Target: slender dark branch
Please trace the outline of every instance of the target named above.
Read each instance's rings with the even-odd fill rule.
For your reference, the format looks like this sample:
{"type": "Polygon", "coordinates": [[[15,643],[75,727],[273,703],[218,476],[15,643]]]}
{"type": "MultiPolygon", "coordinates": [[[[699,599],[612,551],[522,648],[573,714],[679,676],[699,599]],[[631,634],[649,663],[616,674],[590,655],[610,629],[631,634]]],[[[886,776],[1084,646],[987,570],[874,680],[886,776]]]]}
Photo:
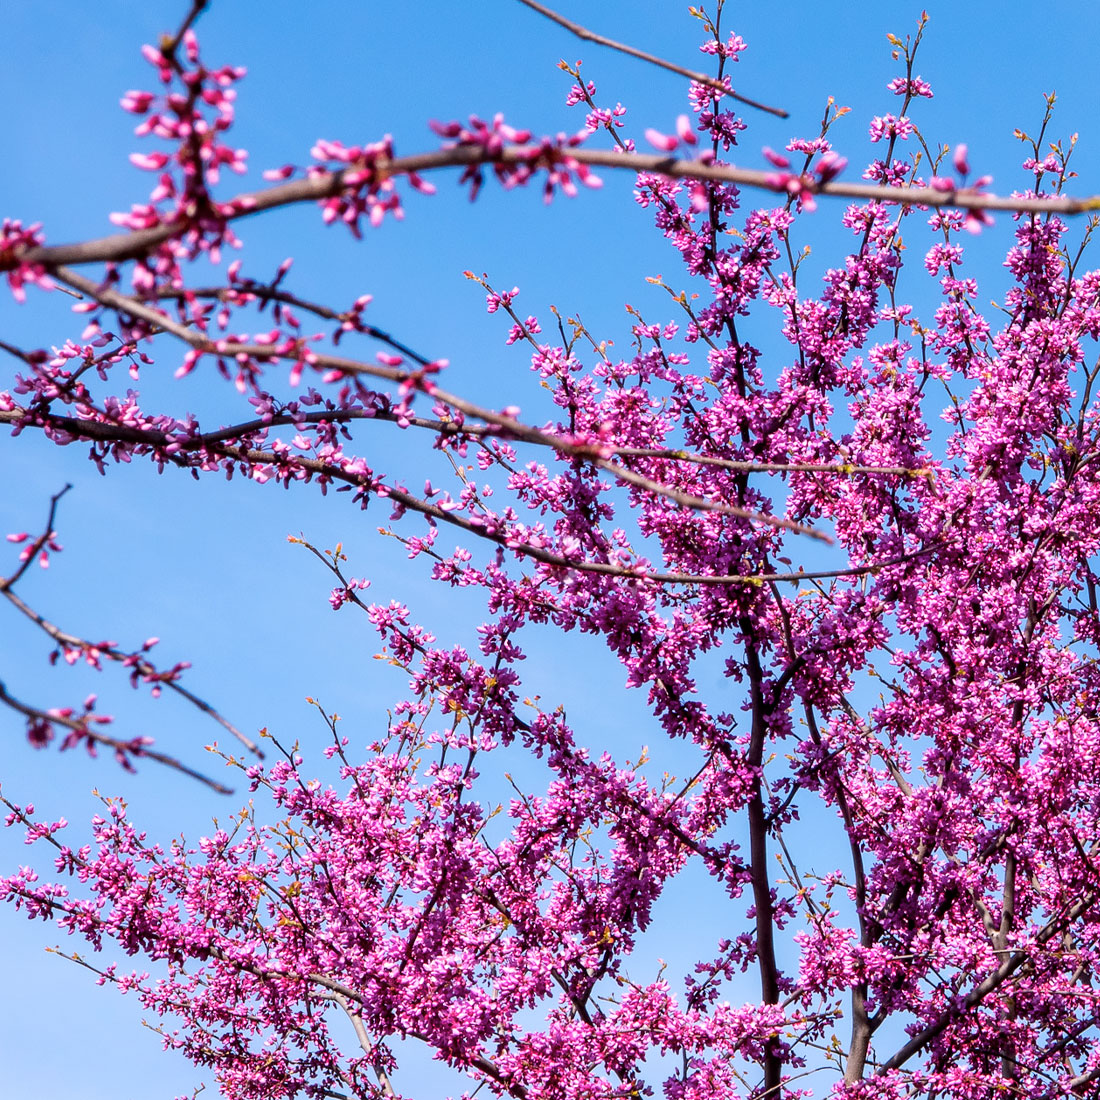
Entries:
{"type": "MultiPolygon", "coordinates": [[[[762,1001],[771,1006],[779,1002],[779,972],[774,943],[775,916],[770,883],[767,836],[768,829],[763,800],[763,755],[771,706],[764,696],[764,673],[751,620],[742,618],[741,628],[745,638],[745,657],[750,689],[752,723],[746,762],[753,773],[752,792],[746,807],[750,837],[750,858],[749,865],[755,912],[756,954],[759,968],[762,1001]]],[[[764,1055],[764,1091],[777,1091],[781,1083],[782,1063],[774,1044],[768,1043],[764,1055]]]]}
{"type": "MultiPolygon", "coordinates": [[[[60,499],[73,487],[67,483],[60,491],[52,496],[45,531],[29,548],[20,566],[12,576],[0,581],[0,594],[60,645],[85,650],[92,647],[93,643],[64,631],[35,611],[11,590],[24,574],[42,548],[53,534],[57,509],[60,499]]],[[[162,677],[152,663],[136,654],[125,653],[111,646],[100,643],[95,645],[98,652],[112,661],[127,663],[142,676],[166,686],[216,721],[261,760],[264,754],[259,746],[231,723],[213,706],[170,678],[162,677]]]]}
{"type": "Polygon", "coordinates": [[[10,355],[20,360],[29,366],[34,367],[38,365],[33,356],[18,347],[0,339],[0,349],[10,355]]]}
{"type": "Polygon", "coordinates": [[[163,56],[170,59],[174,58],[176,52],[186,33],[194,24],[205,9],[209,6],[210,0],[193,0],[191,8],[175,35],[162,41],[160,48],[163,56]]]}
{"type": "MultiPolygon", "coordinates": [[[[319,411],[281,414],[231,425],[178,442],[180,450],[197,450],[212,444],[242,438],[273,427],[302,424],[343,423],[357,420],[387,422],[401,421],[411,427],[429,430],[444,436],[467,436],[473,438],[504,438],[498,424],[476,424],[412,416],[399,417],[391,411],[360,409],[327,409],[319,411]]],[[[728,460],[688,451],[665,449],[611,446],[606,449],[614,458],[648,457],[696,465],[712,466],[744,473],[826,473],[844,476],[860,474],[911,477],[928,476],[929,468],[851,465],[844,463],[774,463],[728,460]]],[[[19,416],[0,414],[0,422],[13,421],[19,416]]],[[[539,439],[524,440],[536,445],[554,445],[539,439]]],[[[64,421],[83,424],[91,421],[64,421]]],[[[60,424],[65,418],[54,420],[60,424]]]]}
{"type": "Polygon", "coordinates": [[[23,559],[15,573],[10,577],[0,581],[0,594],[9,595],[11,589],[21,578],[30,567],[35,558],[54,533],[54,523],[59,501],[72,487],[71,483],[67,483],[61,490],[51,496],[47,522],[44,531],[24,553],[23,559]]]}
{"type": "MultiPolygon", "coordinates": [[[[459,528],[550,566],[658,584],[689,585],[761,585],[768,582],[800,584],[807,581],[873,575],[882,569],[905,563],[932,552],[939,547],[931,546],[886,560],[841,569],[776,573],[711,575],[674,572],[654,572],[600,562],[574,560],[530,544],[512,541],[507,534],[483,530],[479,525],[394,487],[369,482],[336,466],[299,456],[289,466],[285,458],[269,451],[218,444],[189,446],[159,431],[64,417],[50,417],[46,423],[76,436],[108,442],[133,442],[160,449],[176,443],[179,451],[203,449],[244,463],[268,465],[288,472],[299,469],[390,498],[408,509],[459,528]]],[[[20,421],[24,410],[0,411],[0,423],[20,421]]]]}
{"type": "MultiPolygon", "coordinates": [[[[872,932],[866,911],[866,878],[862,848],[856,828],[856,823],[843,781],[840,764],[832,757],[836,773],[836,800],[848,840],[852,859],[855,891],[854,900],[860,931],[861,946],[868,949],[872,944],[872,932]]],[[[864,978],[853,982],[850,988],[850,999],[852,1015],[852,1028],[845,1068],[845,1081],[852,1083],[862,1079],[866,1065],[873,1030],[866,1006],[869,985],[864,978]]],[[[815,745],[822,749],[823,743],[812,704],[804,701],[804,712],[808,728],[815,745]]]]}
{"type": "Polygon", "coordinates": [[[619,457],[649,457],[717,467],[737,472],[754,473],[786,473],[803,472],[808,473],[867,474],[918,477],[927,475],[931,469],[927,467],[910,467],[859,465],[845,463],[805,462],[782,462],[766,463],[725,459],[693,452],[669,449],[632,447],[615,447],[612,452],[619,457]]]}
{"type": "Polygon", "coordinates": [[[65,716],[55,711],[45,711],[23,703],[9,694],[4,684],[0,681],[0,703],[21,714],[32,721],[64,726],[88,741],[114,750],[118,759],[125,761],[129,757],[151,760],[195,779],[221,794],[232,794],[234,789],[224,785],[170,756],[137,743],[111,737],[97,732],[85,721],[65,716]]]}
{"type": "MultiPolygon", "coordinates": [[[[392,367],[377,366],[341,357],[312,353],[311,362],[315,365],[355,375],[364,375],[412,386],[468,416],[493,424],[515,439],[543,444],[565,454],[585,459],[622,481],[642,490],[666,497],[685,507],[705,511],[713,511],[805,535],[830,544],[831,538],[809,526],[787,519],[688,494],[654,481],[604,457],[599,443],[574,442],[522,423],[514,418],[482,407],[441,389],[427,380],[423,372],[411,372],[392,367]]],[[[264,345],[247,345],[224,341],[214,341],[199,331],[169,318],[162,312],[118,291],[97,284],[79,273],[61,265],[54,270],[57,278],[109,307],[131,315],[168,332],[200,351],[220,356],[248,356],[264,362],[286,357],[264,345]]]]}
{"type": "MultiPolygon", "coordinates": [[[[254,296],[264,302],[273,301],[302,309],[326,320],[343,322],[350,314],[299,297],[283,290],[251,281],[243,281],[235,286],[189,288],[185,290],[166,286],[161,286],[143,293],[138,298],[143,301],[156,300],[186,300],[190,298],[216,299],[225,302],[230,302],[236,297],[254,296]]],[[[382,329],[370,324],[360,323],[355,331],[387,345],[421,366],[428,366],[431,361],[382,329]]],[[[0,347],[7,350],[1,342],[0,347]]]]}
{"type": "Polygon", "coordinates": [[[152,663],[137,653],[127,653],[105,643],[94,643],[65,631],[34,610],[13,592],[0,585],[0,592],[12,605],[41,629],[61,647],[83,650],[93,648],[103,657],[130,667],[149,682],[163,686],[179,695],[215,721],[260,759],[264,757],[262,749],[250,738],[232,724],[213,706],[184,687],[171,677],[161,674],[152,663]]]}
{"type": "Polygon", "coordinates": [[[789,117],[789,112],[759,102],[733,91],[722,82],[711,76],[685,68],[636,48],[593,32],[587,28],[566,18],[535,0],[519,0],[523,4],[561,26],[582,40],[607,47],[703,84],[748,106],[785,118],[789,117]]]}

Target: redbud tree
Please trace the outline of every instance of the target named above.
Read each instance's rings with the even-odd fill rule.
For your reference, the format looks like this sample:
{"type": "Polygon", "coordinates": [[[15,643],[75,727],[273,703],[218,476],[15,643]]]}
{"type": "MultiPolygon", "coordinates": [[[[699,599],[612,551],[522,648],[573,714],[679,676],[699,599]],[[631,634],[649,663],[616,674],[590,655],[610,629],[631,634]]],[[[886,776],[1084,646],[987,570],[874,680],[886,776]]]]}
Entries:
{"type": "MultiPolygon", "coordinates": [[[[749,141],[753,116],[780,110],[739,92],[734,74],[745,44],[722,0],[693,10],[701,53],[696,66],[673,64],[522,1],[580,38],[672,72],[682,94],[667,118],[637,120],[574,61],[564,61],[562,131],[544,136],[500,115],[433,121],[421,149],[398,149],[390,137],[323,136],[257,173],[234,139],[235,110],[250,111],[243,69],[201,49],[197,0],[177,28],[143,49],[149,80],[121,98],[137,129],[131,163],[149,176],[149,197],[110,216],[116,231],[63,244],[44,225],[8,217],[0,230],[0,268],[12,298],[66,298],[70,326],[32,347],[5,340],[0,419],[14,440],[45,439],[118,476],[150,463],[170,486],[182,476],[281,485],[377,523],[434,589],[476,601],[479,621],[466,632],[371,587],[368,566],[296,534],[292,540],[330,576],[332,609],[363,617],[400,697],[362,730],[318,704],[323,746],[242,730],[200,695],[185,662],[160,662],[156,643],[98,642],[44,616],[22,595],[28,575],[59,551],[67,491],[59,486],[37,527],[13,531],[0,596],[48,636],[51,661],[100,667],[191,705],[222,727],[214,749],[248,802],[201,839],[150,837],[118,799],[105,798],[85,842],[5,788],[6,822],[32,845],[31,864],[0,878],[5,900],[88,944],[70,957],[142,1004],[164,1038],[235,1098],[405,1096],[415,1062],[433,1058],[455,1070],[455,1092],[544,1100],[605,1098],[1094,1096],[1100,1088],[1100,1005],[1093,980],[1100,950],[1100,608],[1098,604],[1100,275],[1086,255],[1100,200],[1072,197],[1074,139],[1056,137],[1049,98],[1011,189],[995,192],[963,146],[924,133],[919,112],[935,92],[916,64],[927,18],[890,42],[897,70],[870,125],[870,160],[853,164],[836,135],[847,109],[829,98],[817,128],[774,150],[749,141]],[[533,188],[554,206],[621,176],[672,259],[616,342],[476,268],[468,271],[509,352],[532,373],[496,382],[491,401],[468,397],[449,363],[373,320],[369,269],[351,301],[318,301],[287,259],[273,271],[249,264],[251,227],[289,207],[313,211],[316,232],[367,237],[455,178],[474,200],[506,205],[533,188]],[[525,687],[530,640],[547,631],[605,648],[617,672],[605,688],[643,702],[647,725],[631,756],[603,749],[584,717],[525,687]],[[709,942],[661,902],[692,876],[707,881],[725,933],[709,942]],[[1006,290],[990,309],[965,261],[999,232],[1009,234],[1006,290]],[[841,225],[845,249],[815,271],[801,240],[822,217],[841,225]],[[206,380],[203,412],[185,412],[172,397],[191,375],[206,380]],[[668,940],[692,960],[678,972],[645,961],[668,940]]],[[[165,766],[221,791],[232,784],[96,709],[34,698],[35,684],[1,684],[0,699],[36,746],[109,753],[126,769],[165,766]]],[[[275,644],[260,675],[293,675],[275,644]]]]}

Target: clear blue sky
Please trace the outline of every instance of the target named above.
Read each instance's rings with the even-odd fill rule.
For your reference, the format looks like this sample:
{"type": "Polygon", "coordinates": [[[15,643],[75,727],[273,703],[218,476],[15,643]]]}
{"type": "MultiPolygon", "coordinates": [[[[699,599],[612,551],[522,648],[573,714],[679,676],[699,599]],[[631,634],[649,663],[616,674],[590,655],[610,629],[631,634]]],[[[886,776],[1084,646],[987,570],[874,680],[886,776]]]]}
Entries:
{"type": "MultiPolygon", "coordinates": [[[[344,541],[354,574],[373,578],[372,596],[405,598],[443,639],[468,641],[479,619],[476,602],[429,589],[392,542],[374,536],[382,510],[363,516],[344,497],[166,475],[124,467],[100,479],[77,446],[62,450],[29,438],[0,441],[0,533],[38,528],[50,493],[72,481],[58,524],[66,549],[47,574],[30,574],[21,591],[68,630],[131,644],[160,634],[162,658],[193,660],[188,683],[249,732],[265,724],[309,746],[324,735],[303,699],[309,693],[341,713],[354,744],[366,741],[405,685],[370,661],[374,640],[361,616],[329,610],[327,575],[284,536],[302,531],[321,547],[344,541]]],[[[632,133],[667,128],[685,108],[685,81],[576,40],[512,0],[409,4],[215,0],[198,26],[207,60],[248,66],[240,91],[236,143],[249,148],[253,170],[304,161],[318,136],[358,143],[392,132],[400,152],[432,147],[426,120],[496,112],[537,132],[576,129],[584,116],[563,106],[569,83],[555,62],[583,57],[601,103],[626,103],[632,133]]],[[[548,319],[550,303],[580,314],[594,335],[628,346],[625,301],[663,319],[667,307],[644,275],[679,275],[677,259],[630,200],[631,179],[607,174],[606,188],[544,208],[537,193],[501,194],[490,187],[473,207],[450,179],[437,178],[437,197],[409,203],[408,217],[354,245],[343,232],[322,229],[316,209],[282,213],[244,228],[249,269],[259,275],[294,254],[293,287],[307,297],[338,304],[372,292],[370,319],[426,353],[452,360],[449,387],[499,405],[535,400],[523,356],[502,347],[503,330],[462,270],[486,271],[500,287],[521,286],[520,308],[548,319]]],[[[134,120],[116,107],[122,91],[152,85],[138,48],[179,23],[185,0],[42,0],[6,6],[0,92],[5,118],[5,170],[0,177],[0,215],[43,222],[51,243],[107,233],[106,214],[144,198],[150,179],[127,164],[134,120]]],[[[968,142],[976,173],[993,172],[997,191],[1024,185],[1013,128],[1032,129],[1042,115],[1042,92],[1059,92],[1055,135],[1081,131],[1079,192],[1100,192],[1100,100],[1094,78],[1100,9],[1092,0],[1050,3],[1047,7],[934,1],[918,68],[937,93],[915,116],[931,141],[968,142]]],[[[8,990],[0,1003],[0,1053],[4,1095],[85,1100],[166,1097],[189,1092],[202,1078],[139,1028],[140,1006],[94,986],[86,973],[42,953],[55,932],[0,910],[0,960],[8,990]]],[[[884,36],[914,31],[920,5],[861,0],[842,4],[730,4],[726,22],[750,43],[734,75],[738,89],[792,111],[788,122],[751,112],[738,162],[757,166],[761,147],[815,134],[827,95],[854,109],[834,135],[856,172],[869,157],[866,122],[896,107],[884,85],[897,71],[884,36]]],[[[239,805],[149,765],[133,780],[108,761],[30,751],[15,717],[0,711],[0,733],[9,744],[0,776],[6,795],[81,824],[96,810],[90,789],[123,794],[153,836],[198,835],[239,805]]],[[[0,608],[0,676],[15,693],[44,706],[78,700],[95,689],[125,734],[154,733],[160,747],[200,764],[215,728],[175,701],[131,693],[119,676],[47,667],[47,641],[0,608]]],[[[658,738],[636,701],[607,688],[623,679],[597,648],[546,634],[530,642],[529,689],[567,704],[578,728],[623,756],[658,738]]],[[[683,4],[561,0],[561,11],[599,30],[690,66],[704,67],[696,24],[683,4]]],[[[0,338],[30,347],[57,344],[80,330],[60,303],[34,294],[25,308],[0,295],[0,338]]],[[[148,371],[142,387],[165,395],[173,410],[217,409],[222,385],[199,373],[169,387],[148,371]]],[[[1007,221],[971,249],[968,270],[984,278],[982,301],[999,293],[1007,221]]],[[[840,205],[824,202],[806,229],[823,264],[835,255],[840,205]]],[[[390,433],[362,445],[402,470],[408,440],[390,433]]],[[[444,1096],[443,1079],[428,1072],[398,1081],[405,1090],[444,1096]]],[[[0,837],[0,865],[9,868],[28,857],[8,834],[0,837]]],[[[695,905],[700,936],[729,930],[695,905]]]]}

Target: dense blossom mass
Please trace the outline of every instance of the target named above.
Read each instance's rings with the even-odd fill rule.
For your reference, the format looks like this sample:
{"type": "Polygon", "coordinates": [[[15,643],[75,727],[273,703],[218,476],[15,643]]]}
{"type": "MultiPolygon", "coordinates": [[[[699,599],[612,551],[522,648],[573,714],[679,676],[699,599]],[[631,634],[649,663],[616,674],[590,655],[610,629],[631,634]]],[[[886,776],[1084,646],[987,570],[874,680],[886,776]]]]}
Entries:
{"type": "MultiPolygon", "coordinates": [[[[153,180],[148,201],[113,216],[119,235],[59,247],[44,226],[2,222],[0,263],[13,296],[76,291],[77,326],[51,353],[3,346],[18,370],[0,394],[0,423],[89,451],[96,465],[150,460],[159,469],[342,490],[334,505],[383,505],[416,570],[484,596],[476,650],[453,645],[349,570],[340,550],[319,556],[333,575],[332,608],[367,614],[386,658],[407,672],[409,690],[359,751],[330,715],[329,774],[291,747],[236,761],[254,797],[228,827],[196,842],[155,843],[108,800],[88,845],[69,847],[65,826],[5,798],[8,825],[25,831],[42,859],[0,880],[0,894],[31,917],[50,917],[114,961],[84,960],[161,1020],[165,1042],[207,1069],[230,1098],[400,1096],[410,1042],[458,1071],[456,1091],[539,1100],[775,1098],[955,1098],[1095,1096],[1100,1088],[1100,916],[1100,608],[1098,604],[1100,275],[1080,259],[1095,224],[1057,216],[1073,143],[1026,137],[1025,189],[997,205],[966,153],[926,143],[917,116],[933,90],[913,67],[919,37],[894,41],[903,70],[889,85],[891,109],[871,120],[865,197],[843,206],[846,165],[829,134],[844,109],[831,103],[818,134],[760,154],[767,168],[738,177],[728,162],[746,140],[729,73],[746,43],[698,11],[710,80],[692,82],[682,112],[633,136],[629,115],[572,66],[567,104],[585,118],[579,131],[540,139],[500,118],[432,123],[438,146],[401,158],[388,135],[361,145],[319,138],[305,160],[268,170],[262,188],[227,199],[221,190],[249,161],[230,141],[241,68],[206,66],[191,24],[146,51],[155,90],[125,93],[141,144],[130,160],[153,180]],[[472,196],[493,183],[573,195],[611,171],[638,171],[634,197],[684,263],[659,317],[631,309],[633,350],[619,358],[578,321],[558,325],[520,308],[520,292],[468,271],[558,412],[534,425],[510,405],[486,409],[446,390],[447,367],[369,323],[369,293],[345,307],[315,304],[287,261],[272,278],[249,269],[242,220],[291,203],[317,203],[319,222],[359,234],[402,213],[402,195],[455,165],[472,196]],[[526,696],[521,681],[525,628],[540,624],[601,639],[665,737],[634,763],[591,751],[555,702],[526,696]],[[725,899],[727,938],[699,945],[691,973],[639,974],[631,957],[665,891],[692,871],[710,876],[725,899]],[[416,488],[374,470],[355,443],[357,421],[388,421],[449,460],[457,478],[416,488]],[[142,405],[140,378],[152,369],[220,376],[235,411],[219,426],[142,405]],[[987,317],[965,255],[996,209],[1012,208],[1011,290],[987,317]],[[850,249],[817,282],[800,271],[799,221],[815,208],[844,225],[850,249]],[[548,781],[499,796],[499,755],[536,757],[548,781]],[[747,316],[775,322],[787,351],[763,353],[744,336],[747,316]],[[698,677],[719,662],[724,688],[704,699],[698,677]],[[806,850],[806,817],[834,837],[806,850]]],[[[108,748],[127,765],[158,755],[149,743],[112,738],[93,696],[79,709],[30,705],[1,688],[2,702],[24,713],[31,742],[108,748]]],[[[62,661],[122,665],[135,682],[184,693],[185,665],[157,668],[150,651],[76,637],[40,619],[62,661]]],[[[59,550],[55,500],[42,533],[13,532],[3,596],[35,619],[15,591],[26,570],[59,550]]]]}

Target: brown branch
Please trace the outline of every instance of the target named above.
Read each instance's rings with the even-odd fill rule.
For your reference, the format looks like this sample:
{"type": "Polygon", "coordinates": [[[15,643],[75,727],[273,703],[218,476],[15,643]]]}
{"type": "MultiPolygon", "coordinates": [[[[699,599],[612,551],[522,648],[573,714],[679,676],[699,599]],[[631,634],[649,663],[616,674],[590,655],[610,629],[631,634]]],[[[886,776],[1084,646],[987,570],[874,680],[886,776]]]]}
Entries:
{"type": "MultiPolygon", "coordinates": [[[[1014,952],[995,970],[969,992],[961,1002],[944,1010],[936,1020],[926,1026],[876,1070],[877,1077],[901,1066],[938,1036],[953,1022],[970,1009],[978,1006],[1029,960],[1029,954],[1025,949],[1014,952]]],[[[1035,945],[1040,946],[1067,927],[1091,907],[1097,899],[1095,895],[1087,894],[1076,901],[1064,915],[1048,922],[1035,936],[1035,945]]]]}
{"type": "Polygon", "coordinates": [[[38,365],[33,356],[17,347],[4,341],[0,340],[0,349],[10,355],[20,360],[33,368],[38,365]]]}
{"type": "MultiPolygon", "coordinates": [[[[702,159],[679,159],[664,155],[590,149],[548,150],[540,146],[507,146],[493,154],[478,145],[462,145],[374,163],[377,179],[480,164],[525,165],[540,167],[572,163],[657,174],[676,179],[694,179],[736,184],[787,195],[786,185],[776,172],[713,163],[702,159]]],[[[1081,198],[1061,195],[1047,198],[993,195],[970,190],[942,191],[929,187],[879,185],[832,180],[823,184],[809,177],[803,181],[805,191],[818,195],[944,208],[1071,215],[1100,210],[1100,195],[1081,198]]],[[[67,245],[41,246],[23,252],[17,259],[53,270],[57,265],[123,261],[142,257],[162,243],[180,234],[186,226],[174,221],[150,228],[67,245]]],[[[241,194],[223,205],[231,211],[226,217],[231,222],[297,203],[323,200],[342,191],[347,170],[280,183],[264,190],[241,194]]]]}
{"type": "Polygon", "coordinates": [[[888,475],[914,477],[927,475],[930,471],[928,467],[910,468],[906,467],[863,465],[842,463],[786,462],[766,463],[725,459],[697,453],[672,449],[629,447],[615,447],[612,452],[618,457],[649,457],[705,465],[710,465],[738,472],[753,473],[786,473],[790,472],[888,475]]]}
{"type": "Polygon", "coordinates": [[[12,587],[19,581],[29,568],[38,554],[54,534],[54,523],[59,501],[72,487],[71,483],[67,483],[61,490],[51,496],[47,522],[44,531],[26,551],[22,561],[14,574],[6,579],[0,580],[0,594],[8,595],[12,587]]]}
{"type": "Polygon", "coordinates": [[[0,580],[0,594],[61,646],[86,650],[93,647],[102,655],[115,662],[128,663],[150,682],[155,681],[175,692],[218,723],[261,760],[265,756],[259,746],[231,723],[214,707],[172,679],[163,679],[153,664],[134,653],[125,653],[109,645],[91,642],[62,630],[34,610],[11,590],[30,566],[39,551],[54,533],[54,523],[59,500],[73,487],[67,483],[64,488],[52,496],[45,531],[31,546],[19,568],[10,578],[0,580]]]}
{"type": "Polygon", "coordinates": [[[174,59],[176,52],[186,33],[194,24],[203,11],[208,7],[210,0],[193,0],[192,6],[175,35],[170,38],[166,37],[160,45],[161,54],[167,59],[174,59]]]}
{"type": "MultiPolygon", "coordinates": [[[[230,304],[236,297],[255,297],[264,302],[272,301],[300,308],[326,320],[343,322],[349,317],[349,313],[303,299],[291,293],[260,283],[243,279],[239,284],[222,287],[204,287],[183,289],[161,286],[141,294],[139,300],[172,300],[181,301],[193,298],[215,299],[230,304]]],[[[383,330],[373,325],[360,323],[355,331],[382,342],[422,366],[428,366],[431,361],[383,330]]],[[[1,342],[0,348],[8,350],[1,342]]]]}
{"type": "Polygon", "coordinates": [[[761,103],[732,90],[721,81],[711,76],[685,68],[636,48],[595,33],[585,27],[566,18],[535,0],[519,0],[523,4],[561,26],[582,40],[607,47],[703,84],[748,106],[785,118],[789,117],[788,111],[761,103]]]}
{"type": "Polygon", "coordinates": [[[141,759],[148,759],[178,771],[208,786],[219,794],[232,794],[233,790],[183,763],[177,759],[155,750],[96,732],[84,721],[63,716],[55,712],[45,711],[21,702],[9,694],[4,684],[0,681],[0,703],[32,720],[66,727],[90,742],[113,749],[119,759],[125,760],[128,755],[141,759]]]}
{"type": "MultiPolygon", "coordinates": [[[[779,1003],[779,971],[774,942],[775,911],[771,895],[767,840],[768,828],[763,802],[763,754],[772,704],[764,698],[764,673],[751,620],[746,617],[740,623],[745,640],[745,659],[750,687],[751,727],[746,763],[753,773],[751,792],[746,808],[750,838],[749,867],[755,913],[756,951],[763,1002],[769,1006],[779,1003]]],[[[778,1091],[781,1081],[782,1065],[775,1042],[765,1044],[763,1059],[765,1091],[778,1091]]]]}
{"type": "Polygon", "coordinates": [[[370,1058],[382,1092],[390,1100],[398,1100],[397,1094],[393,1088],[383,1064],[377,1056],[377,1045],[371,1042],[360,1012],[354,1009],[346,996],[340,992],[326,992],[319,995],[321,999],[330,1000],[341,1008],[351,1023],[361,1048],[366,1056],[370,1058]]]}
{"type": "Polygon", "coordinates": [[[233,725],[214,707],[172,679],[164,677],[152,663],[135,653],[127,653],[105,643],[92,643],[58,627],[28,605],[10,589],[10,585],[0,585],[0,593],[17,609],[62,647],[84,650],[93,648],[101,655],[114,662],[128,664],[148,682],[158,684],[173,691],[213,719],[257,757],[263,759],[264,753],[256,743],[233,725]]]}
{"type": "MultiPolygon", "coordinates": [[[[937,549],[931,546],[883,561],[834,570],[715,575],[668,572],[652,572],[600,562],[578,561],[526,543],[512,541],[507,534],[486,531],[477,524],[392,486],[369,482],[360,476],[346,473],[341,467],[298,456],[290,463],[276,453],[252,448],[178,441],[160,431],[65,417],[50,417],[46,423],[77,436],[107,442],[131,442],[161,449],[173,443],[179,451],[202,449],[247,464],[267,465],[288,475],[299,469],[390,498],[408,509],[453,526],[547,565],[572,570],[659,584],[688,585],[762,584],[771,582],[800,584],[807,581],[873,575],[883,569],[913,560],[937,549]]],[[[0,411],[0,423],[22,420],[24,410],[0,411]]]]}
{"type": "MultiPolygon", "coordinates": [[[[422,372],[411,372],[318,353],[311,353],[310,360],[315,365],[354,375],[365,375],[415,387],[466,415],[495,425],[513,438],[542,444],[565,454],[587,460],[620,480],[637,488],[663,496],[685,507],[731,515],[832,543],[832,538],[809,526],[790,520],[685,493],[647,478],[602,456],[600,444],[575,443],[522,423],[512,417],[484,408],[428,383],[422,372]]],[[[221,356],[245,356],[262,361],[276,361],[289,357],[268,346],[212,340],[201,332],[171,319],[164,313],[116,290],[104,287],[61,264],[54,271],[56,278],[111,308],[131,315],[172,334],[200,352],[221,356]]]]}
{"type": "MultiPolygon", "coordinates": [[[[444,436],[463,435],[478,439],[503,437],[498,424],[478,425],[414,416],[399,417],[395,413],[384,410],[350,409],[333,409],[306,413],[281,414],[240,423],[204,433],[179,443],[181,450],[193,450],[217,443],[241,438],[272,427],[303,424],[334,423],[363,420],[395,423],[400,419],[412,427],[429,430],[444,436]]],[[[843,463],[773,463],[729,460],[682,450],[632,447],[608,447],[614,457],[649,457],[691,464],[714,466],[744,473],[828,473],[846,476],[858,474],[915,477],[928,475],[929,467],[866,466],[843,463]]],[[[17,420],[17,415],[0,413],[0,422],[17,420]]],[[[524,440],[536,445],[554,445],[537,439],[524,440]]],[[[90,421],[71,421],[82,425],[90,421]]]]}

